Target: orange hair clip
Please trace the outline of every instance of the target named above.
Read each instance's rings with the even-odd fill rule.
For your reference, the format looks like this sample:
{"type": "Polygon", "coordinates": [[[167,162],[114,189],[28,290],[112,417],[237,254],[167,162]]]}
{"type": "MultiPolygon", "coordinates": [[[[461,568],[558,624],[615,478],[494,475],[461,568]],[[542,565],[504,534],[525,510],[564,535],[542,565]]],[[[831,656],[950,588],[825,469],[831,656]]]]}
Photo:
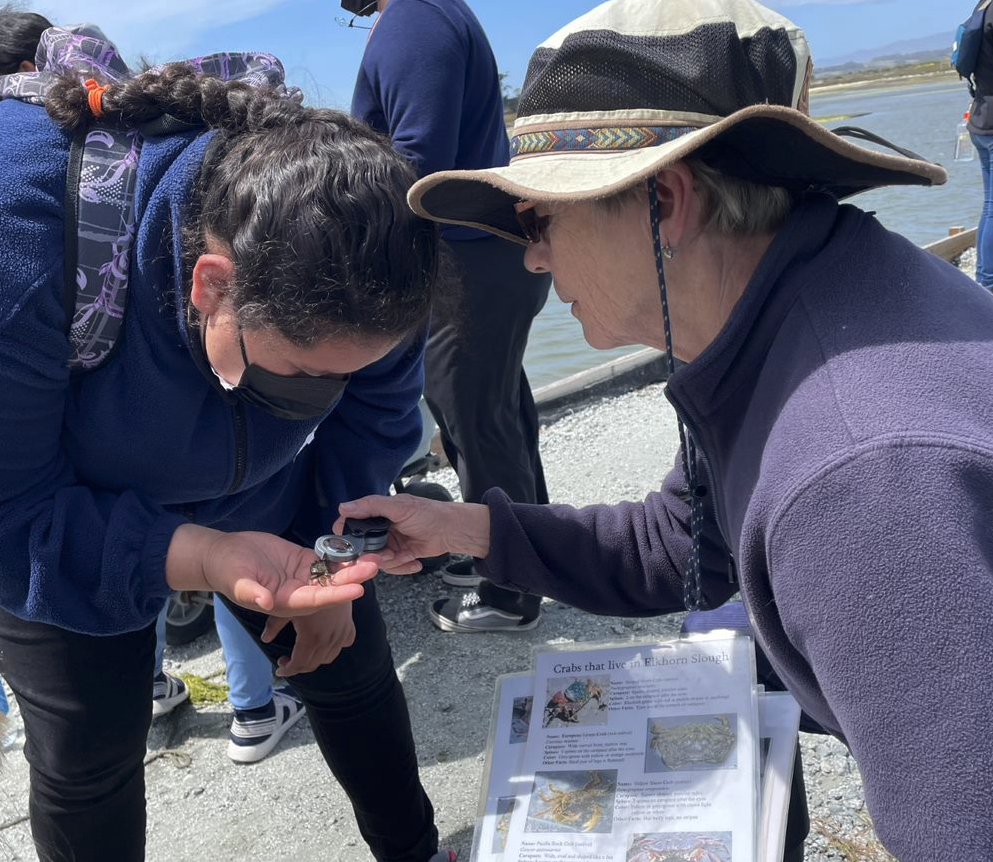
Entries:
{"type": "Polygon", "coordinates": [[[84,85],[88,92],[88,103],[91,111],[94,117],[99,118],[103,116],[102,99],[104,93],[109,87],[109,85],[100,85],[98,81],[92,78],[85,81],[84,85]]]}

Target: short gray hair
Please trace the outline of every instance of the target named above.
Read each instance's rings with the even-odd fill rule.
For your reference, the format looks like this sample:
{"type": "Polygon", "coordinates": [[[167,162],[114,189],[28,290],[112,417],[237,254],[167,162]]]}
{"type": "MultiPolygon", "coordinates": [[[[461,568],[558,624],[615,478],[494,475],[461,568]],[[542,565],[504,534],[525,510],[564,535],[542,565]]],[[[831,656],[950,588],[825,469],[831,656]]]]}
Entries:
{"type": "Polygon", "coordinates": [[[706,225],[720,234],[730,236],[746,236],[770,233],[781,226],[793,208],[795,201],[793,195],[786,189],[779,186],[750,182],[719,171],[698,158],[689,158],[685,161],[694,174],[697,190],[702,198],[706,225]]]}
{"type": "MultiPolygon", "coordinates": [[[[795,197],[785,188],[743,180],[713,168],[700,158],[691,157],[684,160],[694,175],[696,188],[703,202],[704,226],[726,236],[748,236],[769,233],[779,228],[795,205],[795,197]]],[[[608,214],[615,214],[631,200],[644,197],[645,191],[644,182],[613,195],[595,201],[597,209],[608,214]]]]}

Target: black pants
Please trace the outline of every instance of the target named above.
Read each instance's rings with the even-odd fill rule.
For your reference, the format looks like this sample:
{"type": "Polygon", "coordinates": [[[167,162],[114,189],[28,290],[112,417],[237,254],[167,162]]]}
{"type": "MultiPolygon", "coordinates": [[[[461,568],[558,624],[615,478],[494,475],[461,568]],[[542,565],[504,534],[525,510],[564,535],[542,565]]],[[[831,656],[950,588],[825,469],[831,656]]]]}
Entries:
{"type": "MultiPolygon", "coordinates": [[[[551,281],[550,274],[531,274],[523,267],[523,247],[496,236],[482,239],[449,243],[462,275],[462,300],[459,309],[447,315],[435,314],[428,342],[425,369],[425,399],[439,427],[446,455],[458,474],[463,500],[477,503],[488,489],[499,486],[515,502],[546,503],[548,499],[538,448],[538,418],[532,394],[522,363],[532,321],[544,305],[551,281]]],[[[532,618],[538,611],[540,596],[521,595],[484,581],[479,588],[480,598],[489,605],[532,618]]]]}
{"type": "MultiPolygon", "coordinates": [[[[25,755],[30,765],[31,786],[29,804],[32,831],[41,862],[138,862],[145,857],[145,794],[143,760],[151,715],[151,686],[155,639],[154,626],[120,636],[92,637],[18,619],[0,609],[0,672],[17,696],[26,731],[25,755]]],[[[361,832],[377,860],[387,862],[424,862],[436,851],[438,837],[431,804],[420,783],[407,706],[395,671],[373,585],[366,583],[366,595],[352,605],[357,641],[332,664],[292,678],[293,687],[304,701],[314,734],[327,763],[351,800],[361,832]]],[[[290,653],[295,635],[288,625],[272,644],[260,644],[271,660],[290,653]]],[[[265,617],[233,606],[232,610],[258,641],[265,617]]]]}

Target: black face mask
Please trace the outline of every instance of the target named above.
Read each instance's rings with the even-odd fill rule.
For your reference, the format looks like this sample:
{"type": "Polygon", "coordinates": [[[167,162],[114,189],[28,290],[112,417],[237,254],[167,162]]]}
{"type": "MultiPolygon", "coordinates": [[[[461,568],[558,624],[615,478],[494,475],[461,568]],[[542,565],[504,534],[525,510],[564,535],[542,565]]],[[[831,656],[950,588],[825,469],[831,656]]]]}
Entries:
{"type": "Polygon", "coordinates": [[[280,418],[291,420],[312,420],[333,408],[341,398],[348,381],[348,377],[328,376],[289,376],[276,374],[249,362],[240,328],[239,329],[239,345],[246,366],[239,383],[232,392],[244,401],[280,418]]]}
{"type": "Polygon", "coordinates": [[[370,16],[377,10],[377,4],[376,0],[368,1],[370,0],[341,0],[341,7],[347,12],[359,17],[365,17],[370,16]]]}
{"type": "MultiPolygon", "coordinates": [[[[242,400],[279,418],[297,421],[311,420],[331,410],[341,398],[348,381],[348,376],[293,376],[279,375],[251,363],[248,359],[241,330],[239,326],[239,344],[245,366],[245,370],[237,386],[228,391],[242,400]]],[[[209,367],[205,343],[202,342],[204,358],[209,367]]],[[[206,325],[201,328],[201,338],[205,341],[206,325]]]]}

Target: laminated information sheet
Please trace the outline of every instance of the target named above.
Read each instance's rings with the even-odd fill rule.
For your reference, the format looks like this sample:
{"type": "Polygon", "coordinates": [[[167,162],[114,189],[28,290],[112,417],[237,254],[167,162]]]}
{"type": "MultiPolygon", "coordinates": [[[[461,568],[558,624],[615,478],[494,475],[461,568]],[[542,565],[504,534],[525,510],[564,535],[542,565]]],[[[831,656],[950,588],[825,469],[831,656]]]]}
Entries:
{"type": "MultiPolygon", "coordinates": [[[[533,700],[533,675],[520,673],[505,675],[498,678],[487,758],[470,862],[502,862],[513,810],[518,796],[533,784],[533,777],[523,772],[523,757],[533,700]]],[[[800,713],[799,707],[790,694],[782,692],[759,692],[759,707],[761,767],[761,791],[759,807],[758,862],[781,862],[800,713]]],[[[672,853],[655,857],[664,862],[679,859],[679,855],[672,853]]],[[[709,862],[707,854],[698,852],[694,862],[709,862]]],[[[682,859],[694,859],[693,855],[683,854],[682,859]]],[[[721,858],[712,852],[710,858],[721,858]]]]}
{"type": "Polygon", "coordinates": [[[521,673],[501,676],[498,680],[490,729],[490,739],[470,862],[497,862],[502,859],[508,837],[511,817],[518,798],[527,794],[532,783],[532,777],[523,773],[524,749],[527,740],[533,704],[533,675],[521,673]]]}
{"type": "Polygon", "coordinates": [[[705,859],[709,862],[750,862],[755,858],[758,785],[758,721],[753,640],[724,632],[717,635],[696,635],[667,642],[602,648],[541,651],[536,656],[530,719],[521,772],[531,785],[504,802],[507,837],[502,857],[509,862],[651,862],[658,859],[705,859]]]}

